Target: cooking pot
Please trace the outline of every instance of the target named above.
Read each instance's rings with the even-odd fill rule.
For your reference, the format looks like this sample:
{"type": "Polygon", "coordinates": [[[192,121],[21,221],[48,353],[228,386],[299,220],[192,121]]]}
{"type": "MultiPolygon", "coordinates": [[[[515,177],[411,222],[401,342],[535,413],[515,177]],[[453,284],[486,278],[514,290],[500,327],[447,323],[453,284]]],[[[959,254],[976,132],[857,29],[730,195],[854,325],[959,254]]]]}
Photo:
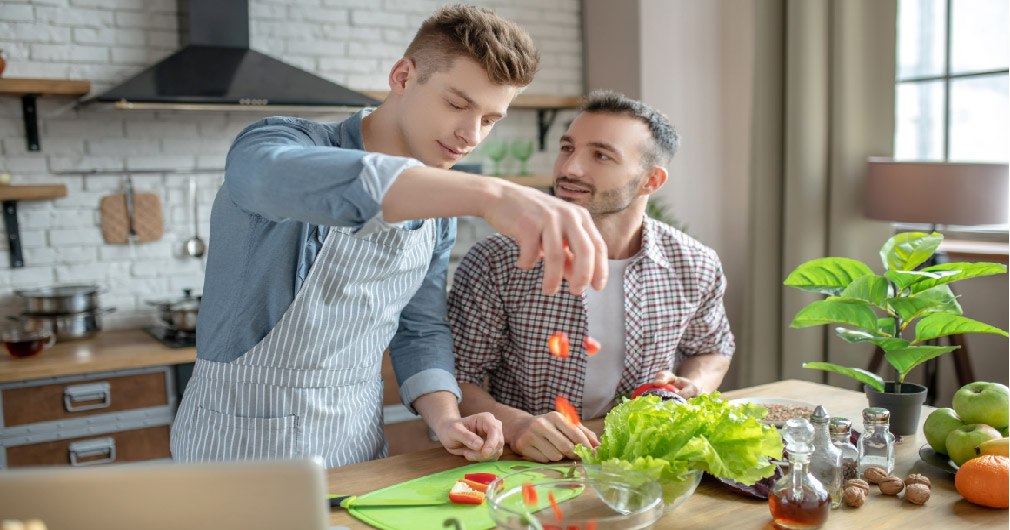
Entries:
{"type": "Polygon", "coordinates": [[[115,308],[105,308],[60,315],[29,313],[23,313],[19,316],[11,316],[10,319],[25,322],[25,329],[37,332],[43,332],[55,335],[57,341],[61,341],[93,337],[101,328],[101,314],[115,311],[115,308]]]}
{"type": "Polygon", "coordinates": [[[16,290],[16,294],[26,299],[27,305],[26,312],[37,315],[46,314],[74,314],[94,310],[99,307],[98,296],[100,289],[96,284],[81,284],[79,285],[67,285],[36,289],[16,290]]]}
{"type": "Polygon", "coordinates": [[[147,303],[158,308],[160,312],[160,320],[171,329],[178,331],[192,332],[196,330],[197,319],[201,298],[200,296],[192,296],[192,289],[183,289],[184,297],[180,299],[160,300],[149,300],[147,303]]]}

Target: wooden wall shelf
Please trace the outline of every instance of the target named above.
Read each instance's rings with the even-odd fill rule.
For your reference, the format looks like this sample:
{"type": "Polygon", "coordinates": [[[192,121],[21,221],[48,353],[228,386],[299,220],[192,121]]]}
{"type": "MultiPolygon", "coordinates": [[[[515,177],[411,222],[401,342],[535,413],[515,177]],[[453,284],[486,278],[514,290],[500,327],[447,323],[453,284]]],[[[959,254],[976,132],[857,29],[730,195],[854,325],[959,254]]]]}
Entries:
{"type": "Polygon", "coordinates": [[[82,97],[90,92],[91,86],[90,81],[47,79],[21,78],[0,78],[0,96],[13,96],[22,98],[22,111],[27,143],[27,150],[32,151],[40,151],[40,143],[38,131],[38,120],[36,100],[39,96],[82,97]]]}
{"type": "Polygon", "coordinates": [[[0,204],[2,204],[2,214],[8,242],[10,264],[10,268],[19,268],[24,266],[17,212],[17,200],[39,200],[63,197],[67,195],[66,185],[61,184],[55,185],[0,185],[0,204]]]}
{"type": "Polygon", "coordinates": [[[0,186],[0,201],[25,200],[39,200],[65,197],[67,194],[67,189],[65,185],[61,184],[53,185],[6,185],[0,186]]]}
{"type": "Polygon", "coordinates": [[[526,175],[524,176],[502,176],[501,178],[516,184],[539,188],[548,188],[553,186],[553,177],[550,175],[526,175]]]}

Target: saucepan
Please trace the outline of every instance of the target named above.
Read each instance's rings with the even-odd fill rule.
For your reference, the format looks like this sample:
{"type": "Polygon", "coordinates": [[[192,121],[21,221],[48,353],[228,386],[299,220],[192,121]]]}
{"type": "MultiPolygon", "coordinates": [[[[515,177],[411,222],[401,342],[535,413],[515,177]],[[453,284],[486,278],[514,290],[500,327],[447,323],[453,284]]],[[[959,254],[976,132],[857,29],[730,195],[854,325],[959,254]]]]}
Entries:
{"type": "Polygon", "coordinates": [[[26,312],[34,314],[48,314],[52,315],[75,314],[94,310],[100,307],[98,300],[99,286],[94,284],[74,284],[34,289],[16,290],[15,293],[26,300],[27,305],[26,312]]]}
{"type": "Polygon", "coordinates": [[[101,328],[101,314],[113,312],[115,308],[96,309],[66,314],[50,314],[26,312],[18,316],[10,316],[11,320],[22,322],[25,330],[54,335],[58,341],[88,338],[94,336],[101,328]]]}
{"type": "Polygon", "coordinates": [[[180,299],[148,300],[147,303],[159,309],[161,321],[171,329],[178,331],[192,332],[196,330],[197,318],[201,300],[201,296],[192,296],[192,289],[183,289],[184,296],[180,299]]]}

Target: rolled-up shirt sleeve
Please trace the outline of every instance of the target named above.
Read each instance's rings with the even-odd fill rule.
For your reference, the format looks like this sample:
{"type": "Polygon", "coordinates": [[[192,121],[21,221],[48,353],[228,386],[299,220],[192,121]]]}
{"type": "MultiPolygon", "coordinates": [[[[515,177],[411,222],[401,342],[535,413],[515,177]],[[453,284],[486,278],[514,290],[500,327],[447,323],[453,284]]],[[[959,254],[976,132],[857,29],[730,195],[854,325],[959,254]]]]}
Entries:
{"type": "Polygon", "coordinates": [[[724,297],[726,289],[726,279],[722,271],[721,262],[713,251],[710,256],[713,273],[701,300],[699,307],[689,322],[678,347],[679,352],[685,357],[714,354],[732,359],[735,350],[735,340],[731,331],[724,304],[724,297]]]}
{"type": "Polygon", "coordinates": [[[331,131],[316,123],[295,118],[275,117],[262,120],[249,126],[238,135],[227,156],[225,178],[232,199],[239,207],[273,221],[295,220],[325,226],[348,226],[361,228],[367,223],[399,227],[400,223],[387,224],[382,218],[381,205],[383,196],[402,171],[423,164],[415,159],[336,147],[331,131]]]}
{"type": "Polygon", "coordinates": [[[421,286],[401,313],[397,331],[389,346],[390,357],[400,389],[399,394],[401,401],[414,413],[413,402],[422,395],[438,391],[448,391],[454,394],[458,402],[461,397],[461,392],[454,376],[453,344],[449,325],[446,318],[446,287],[449,256],[456,239],[456,218],[438,219],[439,239],[435,246],[429,267],[421,286]]]}

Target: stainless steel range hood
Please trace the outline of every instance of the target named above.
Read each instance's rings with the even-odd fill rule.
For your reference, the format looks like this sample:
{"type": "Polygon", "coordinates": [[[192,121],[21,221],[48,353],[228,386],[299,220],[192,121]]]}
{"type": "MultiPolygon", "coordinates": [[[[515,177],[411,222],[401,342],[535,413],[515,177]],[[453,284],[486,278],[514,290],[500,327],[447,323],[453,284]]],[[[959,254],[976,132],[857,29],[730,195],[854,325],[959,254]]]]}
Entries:
{"type": "Polygon", "coordinates": [[[283,107],[336,107],[345,110],[377,105],[379,101],[253,50],[249,49],[249,15],[248,0],[178,0],[182,49],[119,85],[90,100],[114,104],[123,109],[242,110],[263,110],[268,105],[273,111],[283,107]]]}

